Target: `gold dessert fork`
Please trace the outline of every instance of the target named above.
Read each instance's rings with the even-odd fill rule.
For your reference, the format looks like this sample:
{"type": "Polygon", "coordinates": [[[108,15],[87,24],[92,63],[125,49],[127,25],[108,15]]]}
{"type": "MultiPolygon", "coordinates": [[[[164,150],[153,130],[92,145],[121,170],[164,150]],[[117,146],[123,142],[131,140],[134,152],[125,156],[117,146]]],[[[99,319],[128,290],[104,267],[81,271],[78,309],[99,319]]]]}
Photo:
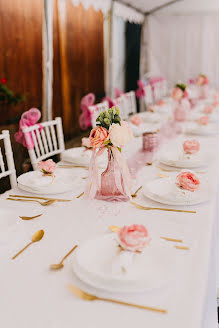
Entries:
{"type": "Polygon", "coordinates": [[[31,220],[39,217],[43,215],[41,214],[33,216],[27,217],[29,216],[19,216],[19,218],[21,218],[23,220],[31,220]]]}
{"type": "Polygon", "coordinates": [[[43,206],[47,206],[52,204],[57,200],[51,200],[43,201],[43,202],[33,199],[18,199],[10,198],[10,197],[6,199],[8,200],[18,201],[25,202],[34,202],[38,203],[43,206]]]}
{"type": "Polygon", "coordinates": [[[168,313],[167,312],[167,310],[153,307],[140,305],[126,302],[117,300],[100,297],[90,294],[87,293],[77,287],[72,285],[73,284],[68,284],[68,289],[76,296],[81,299],[89,301],[99,300],[102,301],[114,303],[127,306],[133,307],[150,311],[158,312],[164,314],[168,313]]]}

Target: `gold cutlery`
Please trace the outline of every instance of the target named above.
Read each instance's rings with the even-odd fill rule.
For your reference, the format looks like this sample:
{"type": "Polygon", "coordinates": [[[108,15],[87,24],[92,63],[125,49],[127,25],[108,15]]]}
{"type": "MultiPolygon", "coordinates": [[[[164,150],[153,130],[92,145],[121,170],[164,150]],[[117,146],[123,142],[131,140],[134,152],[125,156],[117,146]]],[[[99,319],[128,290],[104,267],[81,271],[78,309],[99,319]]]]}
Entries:
{"type": "Polygon", "coordinates": [[[162,239],[168,241],[181,243],[184,241],[182,239],[178,239],[166,237],[159,237],[162,239]]]}
{"type": "Polygon", "coordinates": [[[28,244],[21,250],[15,255],[11,258],[14,259],[26,249],[31,245],[36,242],[40,241],[43,238],[44,234],[44,230],[40,230],[36,232],[35,232],[32,237],[32,241],[28,244]]]}
{"type": "Polygon", "coordinates": [[[147,162],[146,165],[151,166],[152,164],[152,162],[147,162]]]}
{"type": "Polygon", "coordinates": [[[58,270],[64,267],[63,263],[66,258],[79,246],[77,245],[75,245],[63,258],[60,262],[61,263],[55,264],[51,264],[50,267],[51,270],[58,270]]]}
{"type": "Polygon", "coordinates": [[[190,248],[186,246],[182,246],[176,245],[174,246],[176,249],[185,250],[190,250],[190,248]]]}
{"type": "Polygon", "coordinates": [[[60,165],[56,167],[59,168],[82,168],[88,170],[88,167],[84,166],[76,165],[60,165]]]}
{"type": "MultiPolygon", "coordinates": [[[[163,171],[168,172],[181,172],[182,169],[176,169],[178,168],[174,169],[166,169],[159,166],[157,166],[157,168],[163,171]]],[[[204,174],[207,172],[201,171],[196,171],[197,174],[204,174]]]]}
{"type": "Polygon", "coordinates": [[[79,198],[85,193],[83,192],[76,197],[77,198],[79,198]]]}
{"type": "MultiPolygon", "coordinates": [[[[167,241],[178,242],[180,243],[184,241],[180,239],[178,239],[166,237],[161,237],[159,238],[163,239],[167,241]]],[[[112,225],[108,227],[110,228],[109,229],[113,232],[118,232],[121,228],[118,226],[112,225]]]]}
{"type": "Polygon", "coordinates": [[[99,297],[85,292],[77,287],[72,285],[73,284],[68,284],[68,287],[69,289],[73,294],[81,299],[85,300],[90,301],[98,300],[103,301],[114,303],[127,306],[133,307],[150,311],[158,312],[164,314],[168,313],[167,312],[167,310],[153,307],[140,305],[117,300],[99,297]]]}
{"type": "Polygon", "coordinates": [[[48,200],[52,200],[56,201],[65,202],[71,201],[72,200],[60,199],[51,198],[41,197],[32,196],[16,195],[9,195],[9,197],[13,197],[18,198],[16,197],[20,198],[35,199],[48,200]]]}
{"type": "Polygon", "coordinates": [[[19,201],[24,202],[36,202],[43,206],[47,206],[52,204],[56,201],[55,200],[51,200],[43,201],[43,202],[33,199],[19,199],[11,198],[7,198],[7,200],[19,201]]]}
{"type": "Polygon", "coordinates": [[[146,207],[131,201],[130,203],[136,207],[140,209],[147,210],[156,210],[167,211],[176,212],[191,213],[196,213],[196,211],[190,210],[185,210],[171,209],[167,208],[151,207],[146,207]]]}
{"type": "Polygon", "coordinates": [[[21,218],[23,220],[31,220],[39,217],[43,215],[41,214],[33,216],[32,217],[24,216],[19,216],[19,218],[21,218]]]}
{"type": "Polygon", "coordinates": [[[134,198],[136,197],[138,192],[142,189],[142,186],[141,186],[130,196],[134,198]]]}
{"type": "Polygon", "coordinates": [[[158,177],[162,178],[166,178],[170,177],[166,175],[161,173],[156,174],[158,175],[158,177]]]}

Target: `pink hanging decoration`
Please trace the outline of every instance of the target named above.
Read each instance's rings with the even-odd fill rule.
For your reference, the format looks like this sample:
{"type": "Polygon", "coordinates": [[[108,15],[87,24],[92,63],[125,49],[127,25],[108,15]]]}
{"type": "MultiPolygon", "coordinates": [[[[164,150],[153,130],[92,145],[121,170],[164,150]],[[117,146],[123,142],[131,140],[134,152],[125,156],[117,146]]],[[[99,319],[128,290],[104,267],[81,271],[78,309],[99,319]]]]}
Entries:
{"type": "Polygon", "coordinates": [[[139,99],[143,98],[145,96],[144,83],[142,81],[138,80],[137,82],[138,86],[138,89],[136,91],[136,97],[139,99]]]}
{"type": "Polygon", "coordinates": [[[113,108],[111,107],[115,106],[115,102],[109,97],[104,97],[101,102],[107,101],[108,103],[109,108],[113,108]]]}
{"type": "Polygon", "coordinates": [[[82,113],[80,116],[79,121],[80,127],[82,130],[86,130],[88,128],[92,126],[91,121],[91,114],[88,107],[93,105],[95,101],[95,96],[93,93],[89,93],[89,94],[83,97],[81,101],[80,108],[82,112],[82,113]]]}
{"type": "MultiPolygon", "coordinates": [[[[17,142],[22,144],[22,145],[28,149],[32,149],[34,148],[34,144],[31,133],[29,131],[28,135],[29,137],[25,139],[24,134],[22,131],[22,128],[29,127],[34,125],[40,120],[41,116],[41,112],[36,108],[31,108],[31,109],[23,113],[20,120],[19,125],[19,131],[15,133],[14,137],[17,142]]],[[[43,127],[39,124],[38,124],[40,132],[43,127]]]]}

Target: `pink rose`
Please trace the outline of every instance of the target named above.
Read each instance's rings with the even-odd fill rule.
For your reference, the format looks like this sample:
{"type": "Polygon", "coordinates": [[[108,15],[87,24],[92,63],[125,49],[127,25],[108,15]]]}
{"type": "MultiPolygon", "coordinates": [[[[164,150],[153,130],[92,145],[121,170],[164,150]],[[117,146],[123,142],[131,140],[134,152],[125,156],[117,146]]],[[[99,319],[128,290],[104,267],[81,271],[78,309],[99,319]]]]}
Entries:
{"type": "Polygon", "coordinates": [[[198,121],[201,125],[207,125],[209,122],[209,117],[207,116],[201,116],[198,121]]]}
{"type": "Polygon", "coordinates": [[[109,131],[109,137],[111,141],[114,146],[119,147],[123,146],[132,140],[133,136],[133,135],[128,123],[124,121],[121,121],[121,125],[117,124],[112,124],[109,131]]]}
{"type": "Polygon", "coordinates": [[[38,169],[45,175],[49,175],[53,174],[56,168],[56,163],[51,159],[48,160],[39,162],[38,165],[38,169]]]}
{"type": "Polygon", "coordinates": [[[138,126],[143,123],[142,122],[142,121],[140,117],[136,114],[134,115],[132,115],[130,119],[131,123],[132,123],[137,126],[138,126]]]}
{"type": "Polygon", "coordinates": [[[91,146],[90,139],[85,137],[83,138],[82,139],[82,146],[87,148],[91,148],[91,146]]]}
{"type": "Polygon", "coordinates": [[[148,245],[151,240],[151,239],[145,226],[135,224],[130,226],[125,226],[120,229],[118,233],[119,245],[125,250],[136,252],[136,251],[140,252],[148,245]]]}
{"type": "Polygon", "coordinates": [[[198,152],[200,148],[200,143],[196,140],[186,140],[183,144],[183,148],[185,152],[185,153],[189,154],[193,154],[198,152]]]}
{"type": "Polygon", "coordinates": [[[158,106],[162,106],[165,105],[165,101],[163,100],[159,100],[157,103],[158,106]]]}
{"type": "Polygon", "coordinates": [[[109,138],[109,133],[107,129],[103,127],[96,127],[91,130],[89,138],[91,147],[97,149],[95,148],[100,148],[104,146],[104,142],[108,140],[109,138]]]}
{"type": "Polygon", "coordinates": [[[176,183],[179,187],[189,191],[193,192],[198,189],[199,189],[200,185],[200,182],[197,176],[191,172],[187,171],[189,172],[183,172],[178,175],[176,179],[176,183]]]}
{"type": "Polygon", "coordinates": [[[204,110],[205,114],[211,114],[213,111],[214,110],[213,106],[206,106],[204,110]]]}
{"type": "Polygon", "coordinates": [[[172,92],[171,97],[175,100],[180,100],[182,97],[183,99],[184,93],[180,88],[176,87],[175,87],[172,92]]]}
{"type": "Polygon", "coordinates": [[[204,85],[209,84],[209,82],[208,78],[204,75],[200,75],[197,79],[197,80],[196,84],[200,86],[204,85]]]}

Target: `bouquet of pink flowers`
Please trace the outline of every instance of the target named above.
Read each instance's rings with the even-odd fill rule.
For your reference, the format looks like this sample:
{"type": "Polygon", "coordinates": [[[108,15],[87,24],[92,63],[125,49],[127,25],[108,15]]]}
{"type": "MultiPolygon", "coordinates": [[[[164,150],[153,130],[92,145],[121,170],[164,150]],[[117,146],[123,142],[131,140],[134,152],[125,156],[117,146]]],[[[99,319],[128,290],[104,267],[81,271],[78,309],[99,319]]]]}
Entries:
{"type": "Polygon", "coordinates": [[[197,85],[200,86],[207,85],[209,84],[209,80],[207,76],[203,74],[200,74],[197,79],[196,82],[197,85]]]}
{"type": "Polygon", "coordinates": [[[207,76],[203,74],[200,74],[196,80],[196,85],[198,86],[199,90],[199,98],[202,99],[206,99],[208,97],[209,89],[209,80],[207,76]]]}
{"type": "Polygon", "coordinates": [[[96,120],[97,126],[93,128],[89,136],[90,146],[93,152],[90,164],[89,171],[88,185],[85,192],[85,196],[90,199],[97,198],[107,200],[128,200],[131,192],[131,181],[129,171],[126,162],[121,153],[121,148],[129,142],[133,137],[132,132],[127,122],[121,120],[118,108],[113,107],[101,113],[96,120]],[[101,187],[99,183],[96,159],[106,150],[108,151],[108,166],[101,176],[101,187]]]}

